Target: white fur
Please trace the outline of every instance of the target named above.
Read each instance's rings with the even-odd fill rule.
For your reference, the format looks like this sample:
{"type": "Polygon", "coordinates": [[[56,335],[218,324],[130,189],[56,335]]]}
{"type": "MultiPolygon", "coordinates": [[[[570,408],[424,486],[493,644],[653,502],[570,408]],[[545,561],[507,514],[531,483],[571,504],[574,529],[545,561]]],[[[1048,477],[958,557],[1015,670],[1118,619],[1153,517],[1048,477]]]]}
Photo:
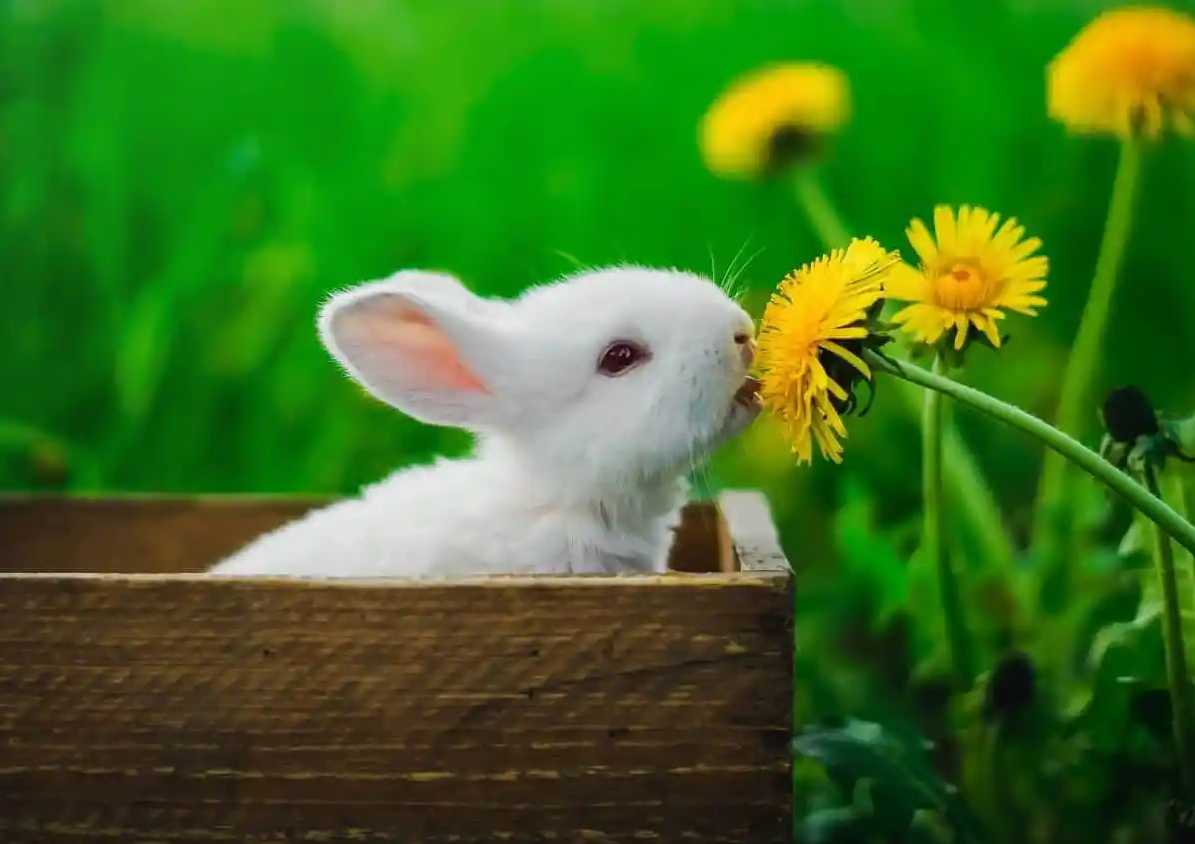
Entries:
{"type": "Polygon", "coordinates": [[[692,464],[753,419],[757,409],[733,401],[750,363],[735,335],[752,330],[750,318],[712,282],[685,272],[620,267],[579,274],[529,291],[513,302],[476,298],[450,276],[409,270],[338,294],[325,305],[319,319],[320,337],[334,357],[376,397],[425,422],[467,428],[479,436],[474,456],[400,470],[351,499],[329,506],[263,537],[212,569],[215,573],[326,576],[458,576],[489,573],[609,573],[658,571],[664,567],[673,524],[686,495],[685,475],[692,464]],[[650,349],[650,359],[614,378],[596,371],[602,352],[616,340],[632,340],[650,349]]]}

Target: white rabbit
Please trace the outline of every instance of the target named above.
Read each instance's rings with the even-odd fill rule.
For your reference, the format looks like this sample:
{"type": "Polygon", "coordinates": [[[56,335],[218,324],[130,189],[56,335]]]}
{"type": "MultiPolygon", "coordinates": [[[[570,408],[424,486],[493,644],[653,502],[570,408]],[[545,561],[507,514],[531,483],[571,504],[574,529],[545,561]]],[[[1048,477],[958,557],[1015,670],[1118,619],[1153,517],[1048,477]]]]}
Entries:
{"type": "Polygon", "coordinates": [[[532,289],[512,301],[479,299],[449,275],[406,270],[333,296],[318,319],[320,337],[335,359],[375,397],[424,422],[466,428],[479,435],[475,455],[397,471],[355,498],[329,506],[262,537],[212,569],[219,574],[442,577],[492,573],[609,573],[662,571],[692,462],[751,422],[759,411],[754,381],[748,375],[755,348],[751,318],[711,281],[688,273],[627,266],[587,272],[532,289]]]}

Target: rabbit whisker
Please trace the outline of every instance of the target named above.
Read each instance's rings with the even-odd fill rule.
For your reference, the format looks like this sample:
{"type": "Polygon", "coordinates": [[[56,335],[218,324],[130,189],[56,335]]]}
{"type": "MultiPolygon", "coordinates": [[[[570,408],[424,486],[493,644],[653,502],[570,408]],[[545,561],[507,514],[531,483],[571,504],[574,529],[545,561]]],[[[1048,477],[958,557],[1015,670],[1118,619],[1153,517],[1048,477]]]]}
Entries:
{"type": "Polygon", "coordinates": [[[765,247],[761,247],[728,270],[727,286],[723,288],[727,295],[736,300],[740,299],[747,287],[743,281],[746,271],[758,256],[763,252],[765,247]]]}
{"type": "Polygon", "coordinates": [[[728,265],[722,279],[718,283],[720,288],[729,295],[731,286],[737,278],[736,268],[741,257],[751,242],[752,236],[748,235],[737,250],[728,265]]]}

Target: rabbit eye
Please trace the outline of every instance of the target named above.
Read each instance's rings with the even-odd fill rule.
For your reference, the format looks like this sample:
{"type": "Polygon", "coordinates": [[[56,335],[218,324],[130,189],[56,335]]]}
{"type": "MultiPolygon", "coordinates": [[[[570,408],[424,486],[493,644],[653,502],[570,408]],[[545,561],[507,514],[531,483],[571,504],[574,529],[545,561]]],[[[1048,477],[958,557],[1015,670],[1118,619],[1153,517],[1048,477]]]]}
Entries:
{"type": "Polygon", "coordinates": [[[627,341],[616,341],[606,348],[599,359],[598,371],[604,375],[613,376],[621,374],[639,363],[647,357],[647,351],[637,344],[627,341]]]}

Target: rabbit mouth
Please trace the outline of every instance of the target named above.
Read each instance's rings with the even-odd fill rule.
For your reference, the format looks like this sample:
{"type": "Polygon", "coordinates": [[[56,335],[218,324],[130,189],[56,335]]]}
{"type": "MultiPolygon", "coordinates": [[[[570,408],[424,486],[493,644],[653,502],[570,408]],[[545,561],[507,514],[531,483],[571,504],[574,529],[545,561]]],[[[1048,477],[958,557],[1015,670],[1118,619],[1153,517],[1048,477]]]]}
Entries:
{"type": "Polygon", "coordinates": [[[757,379],[748,376],[735,392],[728,412],[712,445],[716,445],[740,433],[756,419],[762,408],[759,395],[760,384],[757,379]]]}
{"type": "Polygon", "coordinates": [[[699,439],[690,450],[690,457],[696,453],[707,455],[723,443],[742,432],[757,418],[763,408],[759,396],[760,382],[749,375],[737,389],[733,395],[725,415],[707,438],[699,439]]]}
{"type": "Polygon", "coordinates": [[[748,410],[755,411],[759,410],[761,406],[760,403],[759,390],[761,385],[758,379],[749,375],[738,389],[734,395],[734,403],[748,410]]]}

